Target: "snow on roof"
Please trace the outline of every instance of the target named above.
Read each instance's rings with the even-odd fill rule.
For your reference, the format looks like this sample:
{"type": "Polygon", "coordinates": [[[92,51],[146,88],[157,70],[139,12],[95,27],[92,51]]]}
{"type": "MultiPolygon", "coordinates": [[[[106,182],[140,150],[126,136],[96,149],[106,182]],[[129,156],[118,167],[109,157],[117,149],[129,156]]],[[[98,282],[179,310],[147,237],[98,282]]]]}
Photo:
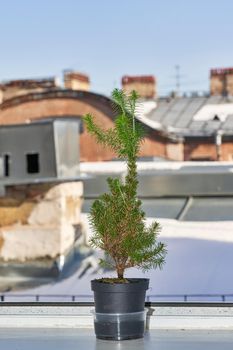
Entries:
{"type": "Polygon", "coordinates": [[[214,120],[215,117],[218,117],[221,122],[224,122],[229,115],[233,115],[233,103],[227,103],[223,104],[204,105],[193,117],[193,120],[198,121],[205,121],[214,120]]]}
{"type": "Polygon", "coordinates": [[[151,112],[157,108],[157,102],[154,100],[149,100],[144,101],[140,101],[137,107],[136,118],[139,120],[144,124],[152,128],[152,129],[161,130],[162,130],[163,127],[161,123],[150,119],[148,116],[151,112]]]}
{"type": "MultiPolygon", "coordinates": [[[[153,300],[153,295],[157,294],[171,295],[178,294],[182,295],[197,294],[225,294],[232,293],[233,287],[233,281],[230,277],[230,268],[233,264],[233,221],[223,222],[179,222],[169,219],[159,219],[162,229],[159,239],[167,244],[167,248],[168,252],[165,266],[162,271],[153,269],[145,274],[135,268],[127,270],[126,277],[146,277],[150,278],[150,288],[147,293],[153,300]]],[[[22,291],[10,292],[10,294],[59,295],[86,295],[86,301],[94,298],[90,288],[90,280],[104,276],[115,276],[115,272],[99,270],[97,262],[101,252],[94,251],[92,255],[82,262],[81,270],[84,271],[86,266],[91,266],[84,275],[80,278],[80,270],[76,271],[73,275],[65,279],[56,281],[46,285],[22,291]]],[[[86,217],[86,229],[90,238],[92,233],[86,217]]],[[[150,224],[154,218],[148,218],[146,223],[150,224]]]]}
{"type": "Polygon", "coordinates": [[[145,101],[143,104],[147,103],[148,104],[145,111],[142,108],[142,112],[139,118],[144,124],[156,130],[162,131],[172,137],[203,136],[208,136],[216,134],[217,130],[223,130],[223,134],[228,135],[233,135],[233,105],[231,97],[215,96],[211,96],[183,97],[176,98],[160,99],[156,100],[156,106],[148,103],[154,101],[154,100],[145,101]]]}
{"type": "MultiPolygon", "coordinates": [[[[185,162],[179,161],[143,161],[138,161],[137,166],[139,171],[150,170],[173,170],[188,171],[191,173],[198,169],[204,171],[209,171],[213,170],[214,172],[221,171],[229,172],[233,172],[233,162],[228,161],[219,163],[207,161],[207,162],[202,161],[198,162],[190,161],[192,162],[186,161],[185,162]]],[[[105,162],[80,162],[80,171],[83,173],[92,173],[96,174],[109,173],[124,173],[127,169],[126,163],[122,161],[107,161],[105,162]]]]}

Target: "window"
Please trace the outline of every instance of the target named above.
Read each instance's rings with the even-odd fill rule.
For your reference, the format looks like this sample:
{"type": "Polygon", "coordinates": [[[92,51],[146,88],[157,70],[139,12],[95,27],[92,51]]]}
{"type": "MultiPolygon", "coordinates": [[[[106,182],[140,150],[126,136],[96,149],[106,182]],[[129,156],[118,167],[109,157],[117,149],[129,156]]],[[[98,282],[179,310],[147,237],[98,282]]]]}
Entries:
{"type": "Polygon", "coordinates": [[[3,159],[4,161],[4,175],[5,177],[9,177],[10,175],[10,156],[9,154],[5,154],[3,159]]]}
{"type": "Polygon", "coordinates": [[[37,153],[29,153],[31,154],[26,154],[27,169],[27,173],[32,174],[39,173],[40,169],[39,168],[39,154],[37,153]]]}
{"type": "Polygon", "coordinates": [[[211,157],[207,156],[206,157],[204,156],[202,157],[193,157],[189,160],[194,161],[213,161],[216,160],[211,157]]]}

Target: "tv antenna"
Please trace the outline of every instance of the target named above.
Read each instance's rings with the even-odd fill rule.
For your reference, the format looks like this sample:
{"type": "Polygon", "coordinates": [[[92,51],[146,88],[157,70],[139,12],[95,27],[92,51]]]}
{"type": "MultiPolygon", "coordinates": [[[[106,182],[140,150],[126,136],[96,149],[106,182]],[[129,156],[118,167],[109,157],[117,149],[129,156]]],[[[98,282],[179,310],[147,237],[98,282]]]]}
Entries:
{"type": "Polygon", "coordinates": [[[175,65],[175,78],[176,88],[176,92],[177,96],[179,96],[180,90],[180,77],[181,79],[180,70],[180,65],[176,64],[178,65],[175,65]]]}

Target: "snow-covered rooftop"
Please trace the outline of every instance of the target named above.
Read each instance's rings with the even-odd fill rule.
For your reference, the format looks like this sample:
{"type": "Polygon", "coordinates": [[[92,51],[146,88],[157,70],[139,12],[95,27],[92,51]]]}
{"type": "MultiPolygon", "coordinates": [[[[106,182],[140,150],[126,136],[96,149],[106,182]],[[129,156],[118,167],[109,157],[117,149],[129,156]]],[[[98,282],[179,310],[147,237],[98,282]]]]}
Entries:
{"type": "MultiPolygon", "coordinates": [[[[150,278],[150,288],[147,294],[148,300],[155,301],[184,301],[184,296],[187,296],[189,301],[221,301],[221,296],[225,295],[226,301],[233,301],[233,283],[231,278],[229,278],[230,268],[233,264],[233,221],[213,222],[179,222],[175,220],[167,219],[157,219],[163,228],[159,239],[167,244],[168,253],[165,266],[162,271],[158,270],[154,270],[144,273],[134,268],[128,270],[126,276],[131,277],[135,276],[140,277],[146,277],[150,278]]],[[[71,275],[38,287],[4,293],[5,297],[5,301],[33,301],[33,296],[39,295],[41,301],[68,301],[67,296],[77,295],[77,300],[88,301],[93,300],[93,295],[90,288],[90,280],[96,278],[104,276],[116,276],[113,271],[105,271],[99,268],[98,261],[102,254],[100,251],[96,251],[84,259],[78,269],[71,275]],[[25,294],[26,298],[22,298],[25,294]]],[[[92,234],[87,218],[87,214],[83,214],[83,223],[87,241],[92,234]]],[[[153,218],[147,218],[148,224],[152,222],[153,218]]]]}
{"type": "Polygon", "coordinates": [[[146,125],[154,129],[176,136],[186,137],[191,136],[208,136],[215,135],[219,129],[225,135],[233,135],[233,108],[232,97],[212,96],[208,97],[204,96],[197,96],[195,97],[189,97],[163,98],[156,101],[152,100],[142,101],[138,113],[138,118],[146,125]]]}
{"type": "MultiPolygon", "coordinates": [[[[158,270],[151,270],[145,274],[137,269],[131,269],[127,270],[127,276],[149,277],[151,282],[147,295],[151,301],[172,300],[183,301],[186,295],[186,300],[219,301],[223,300],[223,295],[225,301],[233,301],[233,284],[230,271],[233,261],[233,204],[232,163],[220,163],[149,162],[139,162],[138,165],[143,207],[146,212],[148,225],[153,220],[158,220],[163,228],[159,239],[167,244],[168,253],[166,263],[162,271],[158,270]],[[198,189],[203,191],[204,195],[194,191],[196,184],[198,189]]],[[[38,295],[41,301],[52,300],[67,301],[67,297],[87,301],[94,299],[90,288],[90,280],[101,276],[114,275],[114,271],[103,271],[98,264],[98,260],[102,253],[98,250],[86,254],[71,271],[66,270],[59,279],[50,281],[40,286],[27,288],[23,290],[9,290],[3,294],[6,301],[18,300],[33,301],[38,295]]],[[[106,177],[110,175],[124,176],[126,165],[122,162],[81,163],[81,171],[90,175],[89,184],[84,190],[84,201],[82,217],[82,222],[84,241],[88,244],[92,231],[88,221],[88,213],[90,205],[94,198],[105,189],[106,177]]],[[[80,251],[84,248],[78,247],[80,251]]]]}

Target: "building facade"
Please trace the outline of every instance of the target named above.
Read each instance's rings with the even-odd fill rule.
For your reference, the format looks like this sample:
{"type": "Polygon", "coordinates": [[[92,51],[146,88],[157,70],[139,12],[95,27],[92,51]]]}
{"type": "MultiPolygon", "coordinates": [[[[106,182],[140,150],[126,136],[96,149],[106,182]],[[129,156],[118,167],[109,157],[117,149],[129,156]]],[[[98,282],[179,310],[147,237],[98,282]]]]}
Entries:
{"type": "MultiPolygon", "coordinates": [[[[149,93],[140,101],[141,107],[141,114],[137,116],[146,128],[146,136],[145,141],[142,145],[140,157],[146,159],[161,158],[167,160],[207,160],[216,160],[231,161],[233,157],[233,101],[231,97],[219,95],[213,96],[207,95],[191,97],[157,98],[149,97],[149,93]]],[[[65,82],[65,88],[55,86],[54,84],[39,91],[32,91],[22,94],[17,94],[10,98],[4,98],[0,106],[0,125],[8,125],[32,122],[53,117],[60,118],[76,117],[80,118],[87,113],[94,115],[98,124],[106,128],[113,126],[115,116],[111,101],[108,97],[88,91],[84,87],[77,90],[72,83],[69,87],[65,82]]],[[[113,152],[97,144],[95,139],[84,130],[80,137],[80,161],[94,161],[111,160],[115,158],[113,152]]],[[[79,73],[74,76],[69,75],[69,79],[79,79],[79,73]]]]}

